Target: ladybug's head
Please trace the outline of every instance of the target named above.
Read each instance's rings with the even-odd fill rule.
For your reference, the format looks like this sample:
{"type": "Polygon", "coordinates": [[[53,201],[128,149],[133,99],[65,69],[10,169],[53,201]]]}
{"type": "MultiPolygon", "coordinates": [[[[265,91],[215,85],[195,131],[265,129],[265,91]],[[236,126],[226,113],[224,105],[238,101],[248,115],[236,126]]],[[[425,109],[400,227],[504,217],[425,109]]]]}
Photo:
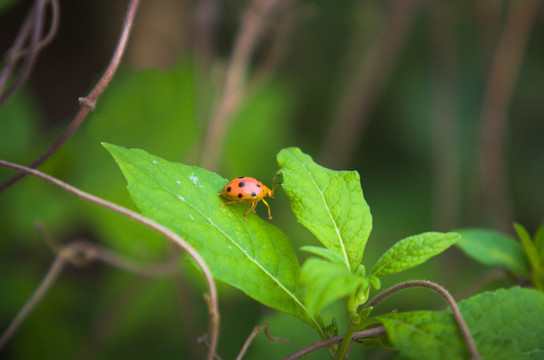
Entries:
{"type": "Polygon", "coordinates": [[[266,186],[263,190],[264,193],[264,197],[269,197],[274,198],[274,189],[272,189],[272,190],[267,187],[266,186]]]}

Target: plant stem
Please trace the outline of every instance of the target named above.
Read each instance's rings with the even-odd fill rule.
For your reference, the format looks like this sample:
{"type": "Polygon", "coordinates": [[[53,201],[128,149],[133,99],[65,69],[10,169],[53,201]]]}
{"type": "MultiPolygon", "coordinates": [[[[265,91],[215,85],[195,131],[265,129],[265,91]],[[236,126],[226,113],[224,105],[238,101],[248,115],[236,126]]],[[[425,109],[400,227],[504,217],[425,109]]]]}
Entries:
{"type": "Polygon", "coordinates": [[[355,332],[355,328],[352,323],[352,318],[350,315],[350,324],[344,336],[337,352],[336,360],[343,360],[348,352],[349,346],[351,343],[352,338],[355,332]]]}

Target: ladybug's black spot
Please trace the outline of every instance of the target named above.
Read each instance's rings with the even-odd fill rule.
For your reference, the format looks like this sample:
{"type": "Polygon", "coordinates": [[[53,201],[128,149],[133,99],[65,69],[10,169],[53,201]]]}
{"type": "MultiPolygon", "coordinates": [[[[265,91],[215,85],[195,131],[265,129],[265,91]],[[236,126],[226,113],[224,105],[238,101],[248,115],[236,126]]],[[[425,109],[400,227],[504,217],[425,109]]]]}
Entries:
{"type": "Polygon", "coordinates": [[[231,192],[231,187],[227,187],[226,191],[229,192],[231,192]]]}
{"type": "Polygon", "coordinates": [[[241,182],[237,185],[240,187],[244,187],[245,185],[245,183],[243,182],[241,182]]]}
{"type": "Polygon", "coordinates": [[[251,196],[255,197],[256,195],[256,193],[255,192],[251,192],[251,196]]]}
{"type": "Polygon", "coordinates": [[[241,179],[245,177],[243,177],[238,177],[238,179],[241,179]]]}
{"type": "Polygon", "coordinates": [[[255,185],[259,188],[262,187],[258,184],[255,185]]]}
{"type": "Polygon", "coordinates": [[[242,198],[243,195],[241,194],[243,193],[239,193],[237,196],[238,198],[242,198]]]}

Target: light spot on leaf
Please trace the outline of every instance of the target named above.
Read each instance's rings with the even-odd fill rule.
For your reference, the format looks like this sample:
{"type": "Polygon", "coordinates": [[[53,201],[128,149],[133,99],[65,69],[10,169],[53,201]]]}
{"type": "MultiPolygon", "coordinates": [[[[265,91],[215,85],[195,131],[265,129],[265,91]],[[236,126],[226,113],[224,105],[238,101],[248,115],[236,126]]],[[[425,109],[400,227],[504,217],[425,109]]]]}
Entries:
{"type": "Polygon", "coordinates": [[[199,178],[193,174],[191,174],[190,179],[193,183],[195,185],[199,187],[202,187],[202,184],[199,182],[199,178]]]}

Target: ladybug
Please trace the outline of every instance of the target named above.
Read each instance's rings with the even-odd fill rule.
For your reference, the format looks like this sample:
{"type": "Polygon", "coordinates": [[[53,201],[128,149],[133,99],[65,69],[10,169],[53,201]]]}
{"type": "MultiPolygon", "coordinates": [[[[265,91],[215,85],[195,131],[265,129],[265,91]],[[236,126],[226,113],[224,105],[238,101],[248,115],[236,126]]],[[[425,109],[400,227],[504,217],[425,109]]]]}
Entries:
{"type": "Polygon", "coordinates": [[[250,208],[244,213],[244,220],[247,220],[247,215],[250,210],[254,212],[259,201],[262,201],[267,206],[268,210],[269,219],[272,219],[270,207],[268,203],[263,199],[266,197],[274,198],[274,189],[270,189],[262,183],[254,178],[248,177],[239,177],[232,180],[224,187],[222,191],[218,194],[229,201],[221,203],[222,206],[237,203],[248,203],[250,208]]]}

